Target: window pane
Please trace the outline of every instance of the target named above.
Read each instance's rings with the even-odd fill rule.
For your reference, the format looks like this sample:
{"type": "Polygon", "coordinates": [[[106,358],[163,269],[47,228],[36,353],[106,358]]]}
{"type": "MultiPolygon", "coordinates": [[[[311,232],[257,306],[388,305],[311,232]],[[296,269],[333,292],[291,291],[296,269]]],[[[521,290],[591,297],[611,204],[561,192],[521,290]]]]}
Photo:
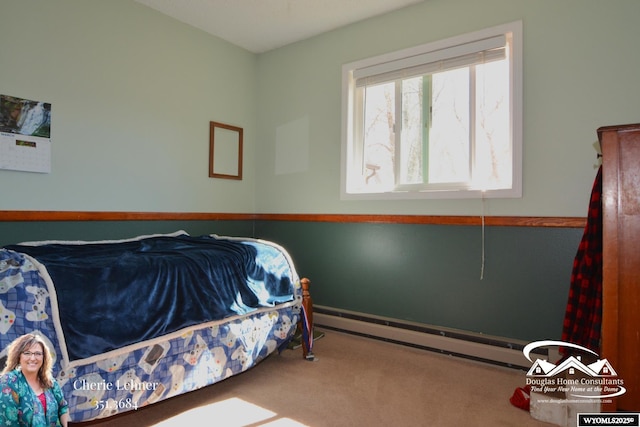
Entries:
{"type": "Polygon", "coordinates": [[[431,126],[429,134],[428,163],[428,183],[465,182],[469,180],[470,168],[470,155],[469,132],[470,115],[469,108],[469,68],[462,68],[432,75],[432,99],[431,126]]]}
{"type": "Polygon", "coordinates": [[[394,112],[395,98],[395,82],[365,87],[364,114],[364,148],[365,186],[373,191],[388,191],[394,188],[394,155],[395,137],[394,130],[395,116],[394,112]]]}
{"type": "Polygon", "coordinates": [[[400,159],[400,182],[403,184],[419,184],[423,183],[423,110],[423,77],[409,79],[402,81],[402,125],[400,159]]]}
{"type": "Polygon", "coordinates": [[[509,132],[509,114],[510,110],[509,99],[509,68],[507,60],[503,60],[476,66],[477,97],[476,108],[477,119],[476,134],[476,163],[475,178],[476,186],[482,189],[503,188],[511,188],[512,170],[511,164],[512,154],[509,132]]]}
{"type": "Polygon", "coordinates": [[[519,21],[416,47],[408,51],[398,51],[343,65],[343,109],[341,199],[381,200],[434,198],[521,197],[522,127],[522,23],[519,21]]]}

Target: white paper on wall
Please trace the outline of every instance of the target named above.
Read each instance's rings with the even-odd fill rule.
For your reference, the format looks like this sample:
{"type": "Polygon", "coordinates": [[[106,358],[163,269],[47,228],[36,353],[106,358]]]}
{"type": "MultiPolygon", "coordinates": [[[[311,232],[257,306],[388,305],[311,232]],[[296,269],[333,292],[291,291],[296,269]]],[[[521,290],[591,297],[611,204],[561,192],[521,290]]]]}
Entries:
{"type": "Polygon", "coordinates": [[[305,116],[301,118],[280,126],[276,130],[276,143],[275,174],[277,175],[294,173],[307,171],[309,166],[309,117],[305,116]]]}

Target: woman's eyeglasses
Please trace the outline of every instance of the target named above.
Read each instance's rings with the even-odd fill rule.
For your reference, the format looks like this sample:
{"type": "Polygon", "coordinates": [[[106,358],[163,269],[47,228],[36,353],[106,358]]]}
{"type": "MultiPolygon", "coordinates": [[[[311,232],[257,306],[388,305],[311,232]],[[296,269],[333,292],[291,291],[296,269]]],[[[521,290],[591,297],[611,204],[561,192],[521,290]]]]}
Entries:
{"type": "Polygon", "coordinates": [[[34,356],[37,358],[39,358],[43,356],[43,353],[38,351],[34,352],[29,351],[25,351],[21,353],[28,358],[32,356],[34,356]]]}

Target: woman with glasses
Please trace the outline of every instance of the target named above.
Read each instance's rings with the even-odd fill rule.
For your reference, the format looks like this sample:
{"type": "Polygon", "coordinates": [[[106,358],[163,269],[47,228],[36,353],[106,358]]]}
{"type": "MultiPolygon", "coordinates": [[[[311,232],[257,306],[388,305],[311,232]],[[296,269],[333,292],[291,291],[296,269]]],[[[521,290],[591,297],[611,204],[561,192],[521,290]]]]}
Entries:
{"type": "Polygon", "coordinates": [[[0,426],[6,426],[13,425],[39,427],[67,426],[69,421],[68,406],[61,389],[52,374],[52,358],[47,346],[41,337],[35,334],[26,334],[16,339],[9,345],[6,365],[0,378],[0,426]]]}

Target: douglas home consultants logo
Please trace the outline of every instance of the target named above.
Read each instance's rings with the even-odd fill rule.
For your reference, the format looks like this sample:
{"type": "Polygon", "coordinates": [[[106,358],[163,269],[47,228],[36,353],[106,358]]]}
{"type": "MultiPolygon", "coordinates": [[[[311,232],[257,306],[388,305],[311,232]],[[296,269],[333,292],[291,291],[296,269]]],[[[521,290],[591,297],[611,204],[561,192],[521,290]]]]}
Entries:
{"type": "Polygon", "coordinates": [[[607,359],[600,359],[598,354],[587,348],[574,344],[561,341],[544,340],[530,343],[523,348],[523,355],[533,364],[527,373],[526,384],[531,386],[532,391],[542,393],[562,392],[569,396],[578,398],[601,399],[610,398],[622,395],[626,392],[623,379],[619,378],[616,372],[607,359]],[[531,358],[531,352],[537,348],[555,346],[567,348],[573,348],[593,355],[598,359],[588,365],[582,362],[580,357],[569,356],[560,360],[557,365],[539,358],[534,361],[531,358]]]}

